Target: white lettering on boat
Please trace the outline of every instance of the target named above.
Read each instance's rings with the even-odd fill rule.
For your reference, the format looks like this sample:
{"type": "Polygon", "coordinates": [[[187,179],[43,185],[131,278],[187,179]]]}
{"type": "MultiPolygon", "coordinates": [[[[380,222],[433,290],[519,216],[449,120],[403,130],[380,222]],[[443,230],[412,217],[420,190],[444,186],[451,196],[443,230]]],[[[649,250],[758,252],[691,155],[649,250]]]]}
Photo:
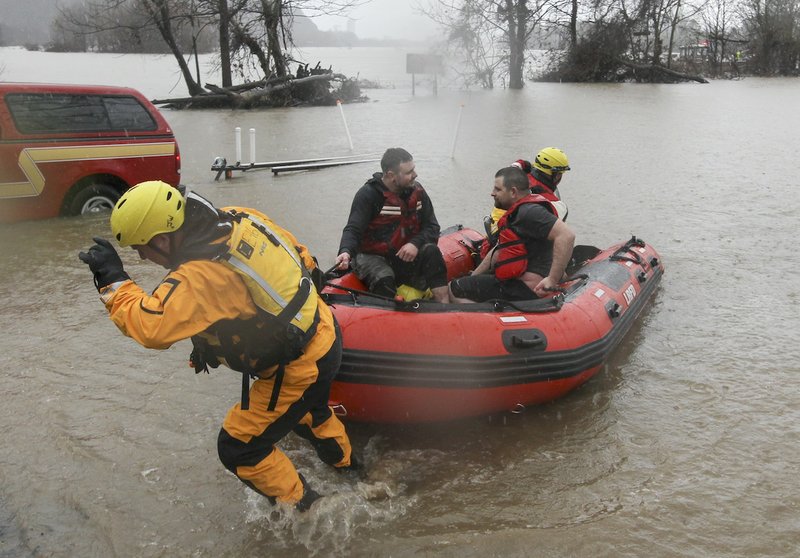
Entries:
{"type": "Polygon", "coordinates": [[[631,305],[630,304],[635,297],[636,296],[636,292],[634,287],[631,283],[626,289],[623,293],[623,295],[627,305],[631,305]]]}

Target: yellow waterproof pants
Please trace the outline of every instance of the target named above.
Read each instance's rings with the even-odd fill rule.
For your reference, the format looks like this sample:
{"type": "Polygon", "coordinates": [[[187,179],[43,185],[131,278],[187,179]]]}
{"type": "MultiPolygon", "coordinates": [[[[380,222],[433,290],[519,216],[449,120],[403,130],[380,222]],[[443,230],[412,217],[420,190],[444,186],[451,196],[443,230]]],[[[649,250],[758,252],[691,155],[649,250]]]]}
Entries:
{"type": "Polygon", "coordinates": [[[327,405],[331,382],[341,363],[341,336],[337,328],[335,339],[329,350],[325,351],[326,339],[318,333],[300,358],[276,369],[270,377],[256,380],[250,388],[248,410],[243,410],[239,402],[229,410],[223,424],[218,441],[219,456],[224,465],[247,485],[274,501],[296,503],[304,496],[303,482],[289,459],[274,445],[291,431],[310,441],[322,461],[336,467],[348,467],[351,462],[351,445],[343,424],[327,405]]]}

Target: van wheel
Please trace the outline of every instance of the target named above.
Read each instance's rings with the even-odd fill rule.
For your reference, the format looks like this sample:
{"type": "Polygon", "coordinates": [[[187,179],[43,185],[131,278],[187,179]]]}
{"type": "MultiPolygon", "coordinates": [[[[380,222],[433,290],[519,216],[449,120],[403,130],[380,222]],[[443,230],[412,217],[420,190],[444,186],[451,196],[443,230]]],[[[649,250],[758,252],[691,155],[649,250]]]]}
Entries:
{"type": "Polygon", "coordinates": [[[110,185],[102,183],[92,183],[79,191],[70,202],[69,207],[69,214],[74,215],[93,214],[112,210],[119,199],[121,195],[119,191],[110,185]]]}

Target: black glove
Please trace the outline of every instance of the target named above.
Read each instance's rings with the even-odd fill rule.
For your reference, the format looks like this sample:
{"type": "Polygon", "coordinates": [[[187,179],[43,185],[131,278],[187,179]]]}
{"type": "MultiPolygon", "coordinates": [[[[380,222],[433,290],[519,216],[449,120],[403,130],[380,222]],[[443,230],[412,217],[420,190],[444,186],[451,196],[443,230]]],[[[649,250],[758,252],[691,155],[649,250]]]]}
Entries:
{"type": "Polygon", "coordinates": [[[96,244],[89,249],[88,252],[80,252],[78,258],[88,265],[90,269],[94,274],[94,282],[98,291],[104,287],[115,282],[130,279],[129,275],[124,271],[122,262],[112,244],[103,238],[95,237],[93,239],[96,244]]]}

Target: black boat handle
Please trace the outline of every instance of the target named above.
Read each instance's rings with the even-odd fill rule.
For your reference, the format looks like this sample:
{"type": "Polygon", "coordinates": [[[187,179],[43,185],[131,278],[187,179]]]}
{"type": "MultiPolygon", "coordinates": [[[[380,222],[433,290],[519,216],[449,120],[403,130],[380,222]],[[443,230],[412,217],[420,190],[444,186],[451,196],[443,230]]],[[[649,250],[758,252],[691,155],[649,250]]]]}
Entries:
{"type": "Polygon", "coordinates": [[[519,337],[515,335],[512,338],[512,345],[517,348],[522,348],[526,349],[535,348],[542,348],[546,345],[546,341],[543,337],[525,338],[519,337]]]}
{"type": "Polygon", "coordinates": [[[504,346],[509,353],[518,352],[523,352],[527,353],[532,351],[541,352],[547,350],[547,337],[541,330],[532,328],[524,329],[509,329],[502,332],[502,341],[504,346]]]}

